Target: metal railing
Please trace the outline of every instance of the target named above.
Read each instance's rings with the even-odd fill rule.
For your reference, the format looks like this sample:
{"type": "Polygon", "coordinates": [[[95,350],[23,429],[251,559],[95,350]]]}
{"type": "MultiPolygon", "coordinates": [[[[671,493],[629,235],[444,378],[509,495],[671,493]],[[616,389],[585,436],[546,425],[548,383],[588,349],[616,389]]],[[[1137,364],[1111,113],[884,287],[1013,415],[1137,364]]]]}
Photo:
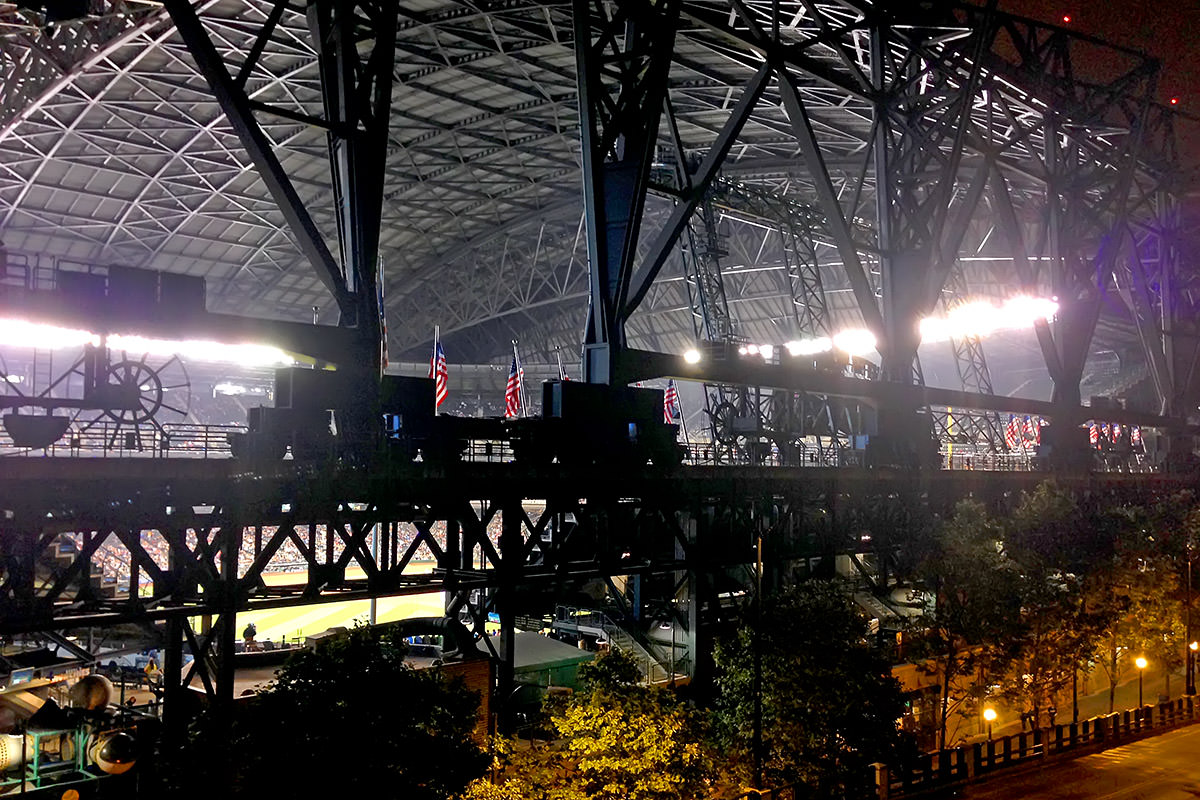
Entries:
{"type": "Polygon", "coordinates": [[[1154,706],[1150,705],[1096,717],[1077,723],[1057,724],[1050,727],[998,737],[945,750],[924,754],[913,762],[892,769],[884,765],[877,765],[876,786],[878,800],[917,795],[954,784],[970,782],[989,774],[1063,758],[1069,758],[1118,746],[1180,726],[1195,723],[1200,717],[1200,704],[1191,696],[1154,706]]]}
{"type": "Polygon", "coordinates": [[[152,458],[228,458],[232,456],[228,437],[230,433],[246,431],[245,425],[206,425],[182,423],[171,423],[161,426],[145,423],[139,425],[121,424],[106,420],[75,430],[70,430],[50,447],[34,449],[16,447],[6,432],[0,426],[0,456],[42,456],[92,458],[126,458],[135,457],[152,458]]]}
{"type": "MultiPolygon", "coordinates": [[[[926,796],[939,796],[951,787],[1000,776],[1010,769],[1014,775],[1022,770],[1103,751],[1200,721],[1200,704],[1192,697],[1184,697],[1171,702],[1103,715],[1077,723],[1068,723],[994,738],[949,749],[923,754],[913,761],[894,769],[884,764],[874,764],[874,792],[859,800],[888,800],[926,796]]],[[[748,789],[737,795],[735,800],[798,800],[809,796],[809,788],[801,783],[759,790],[748,789]]]]}
{"type": "Polygon", "coordinates": [[[557,606],[552,626],[573,633],[585,632],[591,635],[603,634],[610,646],[631,655],[641,668],[649,683],[662,683],[672,679],[671,668],[663,664],[657,654],[653,653],[629,631],[600,611],[563,606],[557,606]]]}

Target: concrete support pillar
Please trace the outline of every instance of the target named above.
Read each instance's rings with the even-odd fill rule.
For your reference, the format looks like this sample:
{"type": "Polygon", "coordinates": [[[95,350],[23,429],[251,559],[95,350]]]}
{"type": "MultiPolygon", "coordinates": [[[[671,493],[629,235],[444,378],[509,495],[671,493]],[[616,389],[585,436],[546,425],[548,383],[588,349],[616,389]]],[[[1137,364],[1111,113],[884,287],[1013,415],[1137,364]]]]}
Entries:
{"type": "Polygon", "coordinates": [[[872,766],[874,770],[874,774],[877,800],[889,800],[890,794],[890,771],[888,765],[880,762],[875,762],[872,766]]]}

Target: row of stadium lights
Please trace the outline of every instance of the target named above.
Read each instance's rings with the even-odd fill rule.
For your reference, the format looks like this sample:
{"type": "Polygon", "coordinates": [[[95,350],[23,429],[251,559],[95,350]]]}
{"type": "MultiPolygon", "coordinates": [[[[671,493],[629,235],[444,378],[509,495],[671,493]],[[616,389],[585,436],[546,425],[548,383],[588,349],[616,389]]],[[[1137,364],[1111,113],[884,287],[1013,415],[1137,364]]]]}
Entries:
{"type": "MultiPolygon", "coordinates": [[[[929,317],[922,320],[919,327],[922,343],[944,342],[953,339],[982,337],[996,332],[1029,329],[1042,320],[1052,320],[1059,308],[1056,298],[1038,298],[1021,295],[1009,299],[999,306],[985,300],[967,302],[955,307],[942,317],[929,317]]],[[[778,351],[783,350],[794,357],[814,355],[835,350],[851,356],[864,356],[878,349],[876,337],[867,329],[855,328],[842,331],[832,336],[790,341],[783,344],[747,344],[739,346],[738,353],[743,356],[760,356],[766,361],[772,361],[778,351]]],[[[697,364],[702,358],[698,349],[690,349],[683,354],[688,364],[697,364]]]]}
{"type": "MultiPolygon", "coordinates": [[[[278,348],[255,344],[229,344],[199,340],[172,341],[114,334],[103,338],[91,332],[15,320],[0,320],[0,344],[55,349],[104,344],[110,348],[159,356],[177,355],[197,360],[235,363],[244,366],[292,365],[295,360],[278,348]]],[[[968,302],[955,307],[943,317],[929,317],[920,322],[921,341],[928,343],[946,341],[952,338],[979,337],[1003,330],[1017,330],[1032,327],[1038,320],[1051,320],[1059,308],[1056,300],[1023,296],[1012,298],[997,306],[985,300],[968,302]]],[[[836,350],[851,356],[864,356],[876,350],[876,337],[868,330],[856,328],[842,331],[832,336],[790,341],[783,344],[747,344],[739,347],[739,356],[759,356],[770,362],[778,350],[786,350],[791,357],[809,356],[836,350]]],[[[692,348],[684,354],[685,361],[693,365],[701,360],[700,352],[692,348]]]]}
{"type": "Polygon", "coordinates": [[[18,320],[0,319],[0,345],[56,350],[74,348],[89,345],[96,347],[103,345],[115,350],[165,357],[176,355],[198,361],[233,363],[246,367],[288,366],[296,363],[293,358],[280,349],[273,346],[247,343],[233,344],[202,340],[164,340],[128,335],[110,334],[105,337],[85,330],[73,329],[18,320]]]}

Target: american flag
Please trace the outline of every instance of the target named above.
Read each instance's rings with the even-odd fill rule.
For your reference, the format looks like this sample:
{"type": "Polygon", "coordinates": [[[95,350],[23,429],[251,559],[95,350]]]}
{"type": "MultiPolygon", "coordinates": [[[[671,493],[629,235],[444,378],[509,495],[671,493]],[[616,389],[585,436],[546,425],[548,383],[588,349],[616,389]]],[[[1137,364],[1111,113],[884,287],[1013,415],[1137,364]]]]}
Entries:
{"type": "Polygon", "coordinates": [[[1130,431],[1131,443],[1132,446],[1140,446],[1142,443],[1142,435],[1139,426],[1133,426],[1130,431]]]}
{"type": "Polygon", "coordinates": [[[505,392],[505,417],[512,418],[519,416],[521,409],[521,374],[515,356],[512,361],[505,392]]]}
{"type": "Polygon", "coordinates": [[[1095,421],[1089,424],[1089,441],[1094,446],[1098,446],[1100,439],[1100,433],[1095,421]]]}
{"type": "Polygon", "coordinates": [[[1122,430],[1120,423],[1113,423],[1111,427],[1111,438],[1114,443],[1119,442],[1121,438],[1122,430]]]}
{"type": "Polygon", "coordinates": [[[680,414],[679,398],[676,386],[673,379],[669,379],[664,396],[664,422],[668,423],[672,423],[679,418],[680,414]]]}
{"type": "Polygon", "coordinates": [[[1014,415],[1011,415],[1005,430],[1005,441],[1006,447],[1010,450],[1017,449],[1021,436],[1019,424],[1014,415]]]}
{"type": "Polygon", "coordinates": [[[434,353],[431,359],[428,377],[435,379],[435,408],[440,407],[448,396],[448,368],[446,358],[439,338],[435,338],[435,344],[434,353]]]}
{"type": "Polygon", "coordinates": [[[1022,435],[1026,447],[1035,442],[1038,435],[1037,424],[1031,417],[1025,415],[1023,427],[1022,435]]]}

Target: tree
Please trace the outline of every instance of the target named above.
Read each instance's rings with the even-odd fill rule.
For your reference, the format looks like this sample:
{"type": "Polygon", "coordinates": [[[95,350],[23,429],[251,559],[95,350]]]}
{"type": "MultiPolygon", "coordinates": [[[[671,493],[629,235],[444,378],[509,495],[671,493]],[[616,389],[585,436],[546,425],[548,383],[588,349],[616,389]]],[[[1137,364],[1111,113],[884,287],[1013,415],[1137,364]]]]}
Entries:
{"type": "Polygon", "coordinates": [[[1087,580],[1112,560],[1117,540],[1110,529],[1097,523],[1097,513],[1079,503],[1071,493],[1045,482],[1032,493],[1024,496],[1004,525],[1005,544],[1009,557],[1018,565],[1020,576],[1020,638],[1015,641],[1012,666],[1000,683],[1002,695],[1039,725],[1042,711],[1055,706],[1056,698],[1075,682],[1080,669],[1086,666],[1107,624],[1106,610],[1087,603],[1087,580]]]}
{"type": "Polygon", "coordinates": [[[1020,635],[1019,575],[1015,564],[1006,557],[999,525],[979,502],[964,500],[957,505],[953,516],[935,527],[930,540],[921,547],[914,576],[922,593],[930,599],[928,610],[922,619],[924,638],[942,681],[938,747],[946,747],[947,719],[955,704],[984,698],[991,675],[1002,674],[1010,657],[1009,644],[1020,635]],[[958,686],[960,678],[968,681],[958,686]]]}
{"type": "Polygon", "coordinates": [[[175,772],[183,778],[187,769],[194,775],[226,774],[222,784],[176,786],[184,796],[275,797],[350,796],[436,800],[454,797],[486,769],[488,757],[472,739],[479,697],[437,669],[414,669],[404,661],[405,645],[398,633],[363,626],[318,648],[295,655],[281,668],[274,683],[240,704],[229,724],[212,712],[202,715],[190,733],[190,744],[178,757],[175,772]]]}
{"type": "Polygon", "coordinates": [[[760,648],[763,758],[763,771],[766,785],[807,784],[814,798],[837,798],[868,793],[871,778],[869,764],[878,761],[896,763],[904,740],[895,723],[903,711],[903,698],[886,659],[865,642],[866,626],[847,595],[836,583],[811,580],[764,600],[761,626],[757,632],[747,625],[717,642],[718,690],[714,712],[717,742],[730,758],[730,768],[744,785],[751,782],[754,773],[755,647],[760,648]]]}
{"type": "Polygon", "coordinates": [[[470,800],[665,800],[687,800],[704,795],[713,778],[713,761],[706,739],[706,727],[700,714],[665,689],[635,685],[640,672],[633,659],[615,650],[580,668],[584,690],[568,701],[550,705],[550,720],[561,740],[546,747],[522,749],[503,739],[499,742],[496,766],[500,780],[476,782],[467,793],[470,800]]]}

